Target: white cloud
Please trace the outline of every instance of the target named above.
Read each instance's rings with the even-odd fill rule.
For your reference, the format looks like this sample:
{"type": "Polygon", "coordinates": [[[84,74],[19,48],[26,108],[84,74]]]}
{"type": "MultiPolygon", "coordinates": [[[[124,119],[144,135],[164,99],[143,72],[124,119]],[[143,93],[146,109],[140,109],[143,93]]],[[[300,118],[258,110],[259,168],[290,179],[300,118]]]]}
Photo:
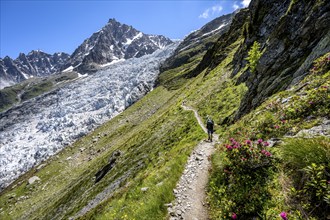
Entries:
{"type": "Polygon", "coordinates": [[[212,15],[214,15],[220,13],[223,9],[224,8],[220,5],[214,5],[216,6],[211,6],[213,7],[206,9],[200,16],[199,14],[199,18],[204,18],[204,19],[208,18],[212,15]]]}
{"type": "Polygon", "coordinates": [[[241,3],[241,5],[244,7],[242,8],[248,7],[251,1],[252,0],[243,0],[241,3]]]}
{"type": "Polygon", "coordinates": [[[219,5],[215,5],[217,6],[213,6],[212,9],[212,13],[215,14],[213,13],[218,13],[222,11],[223,7],[219,5]]]}
{"type": "Polygon", "coordinates": [[[204,18],[205,19],[209,17],[209,13],[210,9],[206,9],[200,16],[199,14],[199,18],[204,18]]]}
{"type": "Polygon", "coordinates": [[[239,9],[241,7],[236,3],[238,2],[234,2],[233,6],[232,6],[234,9],[235,10],[239,9]]]}

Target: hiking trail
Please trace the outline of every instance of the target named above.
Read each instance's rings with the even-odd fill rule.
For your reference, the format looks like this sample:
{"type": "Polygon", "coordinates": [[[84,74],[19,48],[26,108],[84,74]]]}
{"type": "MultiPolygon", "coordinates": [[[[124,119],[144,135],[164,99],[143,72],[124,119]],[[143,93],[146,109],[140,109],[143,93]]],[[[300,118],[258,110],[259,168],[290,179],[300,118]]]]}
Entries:
{"type": "MultiPolygon", "coordinates": [[[[189,158],[186,165],[183,173],[176,187],[173,191],[175,195],[176,200],[168,205],[169,219],[172,220],[184,219],[191,220],[204,220],[208,219],[208,208],[206,202],[206,188],[208,181],[208,171],[211,165],[210,157],[214,151],[214,146],[218,141],[218,135],[213,134],[213,142],[208,142],[204,140],[199,143],[195,148],[189,158]]],[[[200,126],[201,126],[205,133],[207,133],[207,131],[202,120],[195,109],[189,107],[182,104],[182,109],[189,111],[193,111],[196,118],[200,126]]]]}

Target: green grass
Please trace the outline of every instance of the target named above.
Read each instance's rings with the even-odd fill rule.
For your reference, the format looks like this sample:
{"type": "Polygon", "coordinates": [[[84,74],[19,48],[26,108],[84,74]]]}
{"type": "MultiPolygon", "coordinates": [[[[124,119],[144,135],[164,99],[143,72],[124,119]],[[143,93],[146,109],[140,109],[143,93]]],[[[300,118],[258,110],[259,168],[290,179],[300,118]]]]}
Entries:
{"type": "Polygon", "coordinates": [[[33,98],[50,91],[60,86],[69,81],[74,80],[78,76],[77,73],[69,72],[70,73],[65,73],[53,75],[45,78],[31,78],[10,87],[7,87],[1,90],[0,91],[0,112],[4,111],[10,108],[16,104],[20,101],[25,101],[29,99],[33,98]],[[21,100],[19,100],[19,96],[21,96],[21,100]]]}
{"type": "Polygon", "coordinates": [[[288,138],[284,140],[284,144],[281,149],[281,158],[283,158],[284,162],[288,166],[292,167],[295,169],[302,169],[307,166],[313,163],[318,164],[326,164],[330,163],[330,145],[329,138],[323,137],[317,138],[288,138]]]}
{"type": "MultiPolygon", "coordinates": [[[[276,161],[275,168],[265,186],[269,195],[268,199],[264,201],[262,210],[254,215],[261,219],[276,219],[280,213],[284,211],[288,213],[289,219],[324,219],[329,210],[330,192],[326,181],[330,178],[329,174],[329,137],[297,138],[283,138],[283,143],[270,149],[276,161]]],[[[327,59],[329,53],[314,61],[315,69],[302,81],[289,90],[277,93],[268,99],[260,106],[233,124],[227,122],[227,126],[222,129],[218,129],[221,139],[225,141],[232,137],[240,141],[248,139],[255,140],[261,138],[265,140],[276,137],[281,139],[286,134],[295,135],[298,131],[319,125],[329,113],[329,87],[330,80],[329,63],[327,59]]],[[[228,159],[224,151],[223,144],[217,152],[212,161],[213,167],[210,178],[209,195],[211,210],[211,219],[229,218],[228,209],[236,202],[222,195],[228,195],[230,191],[227,186],[223,184],[224,174],[223,170],[228,163],[228,159]]],[[[221,98],[217,98],[221,103],[225,102],[221,98]]]]}
{"type": "Polygon", "coordinates": [[[287,138],[280,150],[280,157],[282,160],[281,168],[287,176],[288,180],[285,186],[291,190],[287,190],[288,197],[286,201],[291,210],[300,210],[292,214],[294,216],[299,214],[305,218],[325,219],[330,209],[330,191],[328,181],[330,177],[329,173],[330,167],[330,138],[324,137],[318,137],[314,138],[287,138]]]}
{"type": "Polygon", "coordinates": [[[41,83],[36,85],[32,87],[27,88],[24,92],[21,97],[23,102],[24,101],[27,100],[42,94],[50,90],[53,86],[52,82],[43,82],[41,83]]]}
{"type": "Polygon", "coordinates": [[[3,88],[5,89],[0,90],[0,112],[1,112],[7,109],[13,105],[14,103],[18,102],[17,91],[7,88],[3,88]]]}
{"type": "MultiPolygon", "coordinates": [[[[1,209],[0,216],[12,219],[31,219],[66,218],[73,215],[83,207],[99,193],[112,183],[123,178],[113,196],[86,216],[101,218],[112,214],[108,210],[108,204],[117,204],[115,209],[120,210],[124,207],[128,206],[127,210],[150,213],[146,216],[166,216],[166,210],[163,206],[165,202],[169,202],[173,197],[170,188],[173,189],[183,169],[186,159],[195,145],[203,138],[204,134],[191,112],[183,111],[180,106],[180,92],[171,92],[162,87],[158,87],[142,99],[112,120],[98,128],[92,133],[84,137],[52,158],[43,169],[39,171],[33,170],[24,175],[12,184],[13,189],[9,188],[1,193],[0,199],[1,209]],[[94,185],[93,177],[98,170],[105,165],[107,160],[114,150],[120,150],[122,154],[115,168],[108,173],[100,182],[94,185]],[[139,211],[138,206],[135,202],[136,198],[130,197],[144,186],[149,186],[151,190],[146,192],[148,196],[140,198],[148,204],[139,211]],[[27,179],[36,174],[42,181],[32,186],[26,184],[27,179]],[[27,195],[31,198],[17,202],[17,198],[27,195]],[[16,194],[15,199],[7,200],[9,194],[16,194]],[[122,200],[126,201],[123,207],[119,205],[122,200]],[[92,141],[98,136],[100,137],[97,142],[92,141]],[[158,182],[163,182],[161,186],[156,186],[158,182]],[[79,148],[86,148],[81,152],[79,148]],[[70,156],[73,160],[66,160],[70,156]]],[[[118,216],[122,217],[124,212],[119,212],[118,216]]]]}

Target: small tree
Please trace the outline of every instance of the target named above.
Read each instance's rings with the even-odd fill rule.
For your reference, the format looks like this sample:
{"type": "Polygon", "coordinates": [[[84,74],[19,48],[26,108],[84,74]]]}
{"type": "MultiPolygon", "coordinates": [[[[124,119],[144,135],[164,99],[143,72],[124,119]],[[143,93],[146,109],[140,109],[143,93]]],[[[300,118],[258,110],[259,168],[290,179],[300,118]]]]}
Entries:
{"type": "Polygon", "coordinates": [[[248,57],[246,59],[249,63],[249,67],[251,68],[251,72],[255,72],[256,67],[258,63],[259,59],[260,58],[262,54],[260,50],[260,44],[256,41],[255,41],[252,46],[248,53],[248,57]]]}

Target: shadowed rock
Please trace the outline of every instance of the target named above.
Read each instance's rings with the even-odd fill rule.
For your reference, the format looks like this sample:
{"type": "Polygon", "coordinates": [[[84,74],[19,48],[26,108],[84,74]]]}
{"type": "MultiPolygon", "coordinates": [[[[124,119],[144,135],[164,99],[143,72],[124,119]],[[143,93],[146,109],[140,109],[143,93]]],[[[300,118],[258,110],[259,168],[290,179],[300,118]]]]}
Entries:
{"type": "Polygon", "coordinates": [[[120,155],[121,154],[120,151],[114,151],[109,159],[109,161],[107,165],[106,165],[95,174],[95,183],[99,182],[106,174],[107,173],[114,167],[117,159],[120,155]]]}

